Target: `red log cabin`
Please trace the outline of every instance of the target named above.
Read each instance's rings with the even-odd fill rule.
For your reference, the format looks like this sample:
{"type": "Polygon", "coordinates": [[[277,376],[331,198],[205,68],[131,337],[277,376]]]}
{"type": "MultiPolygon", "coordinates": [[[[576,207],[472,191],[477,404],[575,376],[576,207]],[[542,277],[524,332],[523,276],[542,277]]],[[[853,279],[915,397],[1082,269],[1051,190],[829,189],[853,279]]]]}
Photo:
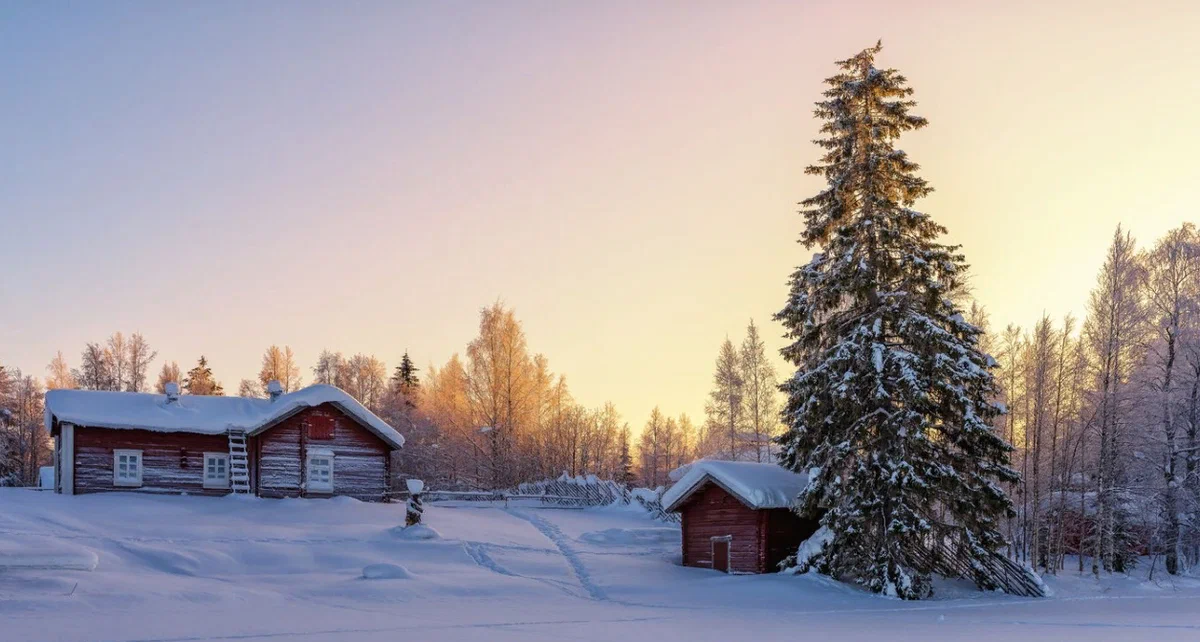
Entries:
{"type": "Polygon", "coordinates": [[[693,463],[681,479],[664,494],[662,501],[665,511],[681,513],[682,522],[682,561],[684,565],[737,573],[764,573],[777,571],[780,562],[795,552],[800,544],[818,529],[817,522],[800,518],[792,509],[796,496],[808,484],[805,477],[773,464],[763,463],[703,460],[693,463]]]}
{"type": "Polygon", "coordinates": [[[403,436],[345,392],[333,386],[314,385],[285,395],[277,382],[270,382],[270,399],[181,395],[177,384],[167,384],[167,394],[64,390],[46,392],[46,428],[55,442],[54,485],[56,493],[77,494],[115,491],[215,495],[241,493],[273,498],[347,496],[366,501],[382,501],[388,497],[392,453],[403,447],[403,436]]]}

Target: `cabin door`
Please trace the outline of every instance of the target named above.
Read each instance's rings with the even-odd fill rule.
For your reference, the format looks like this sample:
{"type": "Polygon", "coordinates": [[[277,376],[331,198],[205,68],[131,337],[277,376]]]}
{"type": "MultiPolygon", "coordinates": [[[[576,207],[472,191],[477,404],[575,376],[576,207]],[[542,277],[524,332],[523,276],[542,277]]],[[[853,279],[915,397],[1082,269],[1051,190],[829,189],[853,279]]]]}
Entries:
{"type": "Polygon", "coordinates": [[[730,569],[730,554],[731,536],[726,536],[722,537],[714,537],[711,539],[712,553],[712,565],[713,569],[728,573],[730,569]]]}

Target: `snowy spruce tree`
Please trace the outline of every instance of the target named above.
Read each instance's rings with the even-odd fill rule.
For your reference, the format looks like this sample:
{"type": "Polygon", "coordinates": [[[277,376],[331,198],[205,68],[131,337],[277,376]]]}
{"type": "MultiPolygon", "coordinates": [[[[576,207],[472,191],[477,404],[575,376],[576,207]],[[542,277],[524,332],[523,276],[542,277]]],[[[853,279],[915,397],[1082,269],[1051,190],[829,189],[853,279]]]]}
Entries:
{"type": "MultiPolygon", "coordinates": [[[[999,519],[1012,513],[1012,504],[998,484],[1018,479],[1007,460],[1011,447],[991,427],[1002,408],[995,404],[994,360],[978,348],[981,331],[966,321],[954,297],[962,291],[966,265],[957,247],[938,242],[946,229],[912,206],[933,189],[917,174],[919,167],[894,145],[901,133],[925,127],[927,120],[909,113],[915,105],[905,79],[897,70],[875,68],[881,43],[838,63],[838,67],[814,113],[824,121],[818,141],[825,155],[806,172],[826,178],[827,188],[801,203],[806,225],[800,242],[819,251],[791,275],[789,302],[778,315],[791,342],[782,353],[798,370],[782,387],[788,397],[783,416],[787,430],[780,438],[783,465],[810,475],[810,484],[800,497],[801,511],[819,516],[829,540],[816,555],[805,555],[800,566],[856,581],[874,591],[915,600],[930,594],[930,575],[946,567],[937,558],[952,549],[959,568],[976,568],[1006,543],[999,531],[999,519]]],[[[962,572],[986,588],[994,588],[984,571],[962,572]]]]}

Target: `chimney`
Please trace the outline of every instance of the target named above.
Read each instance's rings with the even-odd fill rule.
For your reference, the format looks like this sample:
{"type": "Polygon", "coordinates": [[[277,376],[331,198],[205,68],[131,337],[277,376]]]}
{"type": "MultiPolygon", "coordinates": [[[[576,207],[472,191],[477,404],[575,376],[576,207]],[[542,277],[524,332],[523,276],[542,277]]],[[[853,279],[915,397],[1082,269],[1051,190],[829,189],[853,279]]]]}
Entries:
{"type": "Polygon", "coordinates": [[[178,402],[180,391],[179,384],[176,382],[169,382],[165,384],[164,389],[166,396],[166,403],[169,404],[178,402]]]}
{"type": "Polygon", "coordinates": [[[282,386],[278,380],[270,380],[267,386],[267,390],[271,401],[275,401],[279,396],[283,394],[283,390],[282,386]]]}

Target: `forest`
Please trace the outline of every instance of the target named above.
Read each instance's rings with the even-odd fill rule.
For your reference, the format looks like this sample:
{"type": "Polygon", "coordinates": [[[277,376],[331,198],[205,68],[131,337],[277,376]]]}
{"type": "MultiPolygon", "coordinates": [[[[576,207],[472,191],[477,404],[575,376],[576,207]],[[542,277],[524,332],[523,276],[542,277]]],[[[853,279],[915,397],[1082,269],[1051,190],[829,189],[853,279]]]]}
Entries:
{"type": "MultiPolygon", "coordinates": [[[[1200,499],[1200,238],[1194,225],[1188,222],[1142,248],[1129,233],[1117,229],[1088,301],[1087,318],[1039,319],[1029,329],[1011,326],[986,334],[986,349],[996,357],[1007,412],[998,428],[1016,448],[1012,460],[1023,476],[1009,490],[1019,510],[1007,525],[1007,534],[1021,559],[1052,573],[1065,567],[1069,553],[1082,572],[1086,555],[1095,570],[1125,571],[1141,554],[1154,554],[1171,574],[1200,560],[1200,524],[1196,523],[1200,499]]],[[[976,308],[978,324],[987,327],[986,316],[976,308]]]]}

